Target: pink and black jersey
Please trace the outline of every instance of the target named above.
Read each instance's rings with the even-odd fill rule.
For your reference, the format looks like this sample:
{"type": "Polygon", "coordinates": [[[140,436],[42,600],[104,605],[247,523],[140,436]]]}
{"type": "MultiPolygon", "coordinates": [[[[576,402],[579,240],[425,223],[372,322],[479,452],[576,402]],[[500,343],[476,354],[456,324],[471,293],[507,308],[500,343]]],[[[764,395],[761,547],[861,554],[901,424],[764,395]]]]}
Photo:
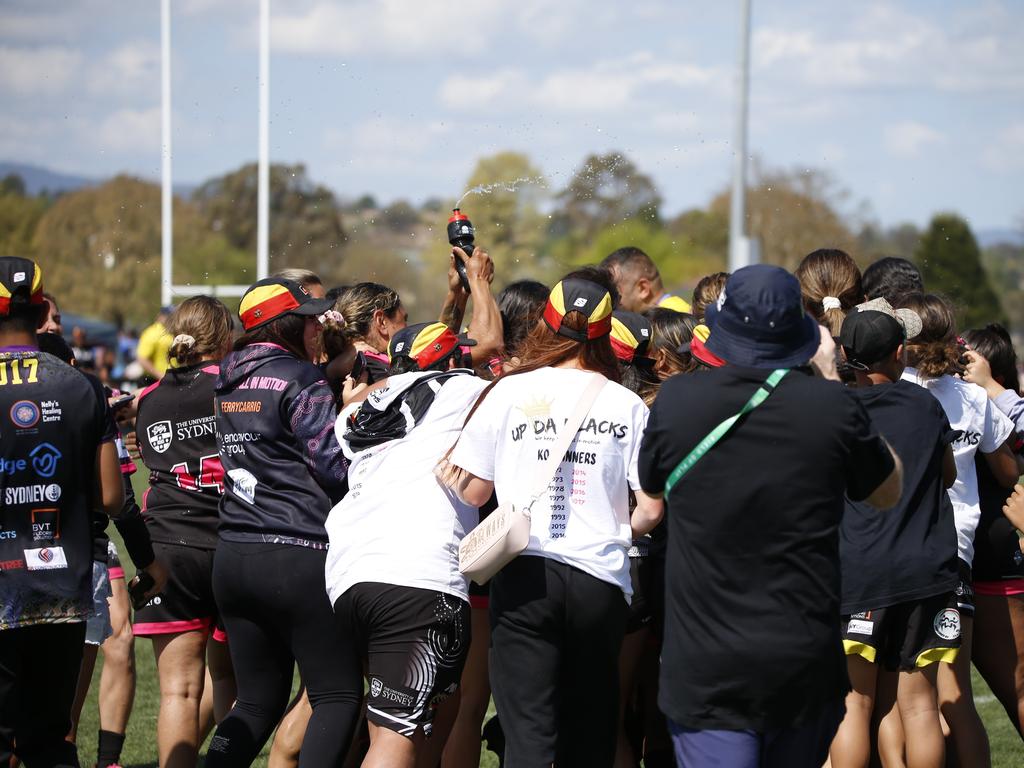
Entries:
{"type": "Polygon", "coordinates": [[[214,410],[214,385],[219,369],[218,364],[206,362],[191,366],[169,369],[159,382],[144,390],[139,396],[136,428],[138,443],[144,462],[150,471],[150,487],[143,498],[143,514],[153,542],[157,542],[213,549],[217,543],[218,507],[223,490],[223,474],[218,449],[214,410]]]}

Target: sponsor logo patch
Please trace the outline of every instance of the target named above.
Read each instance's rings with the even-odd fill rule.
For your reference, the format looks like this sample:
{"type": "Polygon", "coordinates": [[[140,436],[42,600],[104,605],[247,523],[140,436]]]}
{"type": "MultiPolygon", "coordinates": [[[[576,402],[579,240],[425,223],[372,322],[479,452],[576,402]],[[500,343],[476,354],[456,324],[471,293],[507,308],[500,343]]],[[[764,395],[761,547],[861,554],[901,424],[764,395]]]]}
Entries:
{"type": "Polygon", "coordinates": [[[68,567],[66,556],[62,547],[56,546],[54,547],[45,547],[38,549],[28,549],[24,550],[26,568],[29,570],[50,570],[63,569],[68,567]]]}
{"type": "Polygon", "coordinates": [[[51,444],[47,442],[36,446],[30,453],[33,468],[38,476],[47,479],[52,478],[57,471],[58,463],[62,456],[59,450],[51,444]]]}
{"type": "Polygon", "coordinates": [[[32,485],[8,487],[4,489],[4,503],[8,505],[38,503],[46,501],[53,502],[59,500],[61,496],[61,486],[54,484],[36,484],[32,485]]]}
{"type": "Polygon", "coordinates": [[[868,636],[872,635],[874,622],[854,619],[849,622],[847,629],[848,634],[855,634],[868,636]]]}
{"type": "Polygon", "coordinates": [[[935,617],[933,623],[933,627],[937,636],[944,640],[954,640],[960,637],[961,629],[959,612],[955,609],[947,608],[938,613],[935,617]]]}
{"type": "Polygon", "coordinates": [[[14,403],[10,410],[10,419],[17,429],[31,429],[38,423],[40,416],[40,411],[38,406],[34,402],[27,400],[22,400],[14,403]]]}
{"type": "Polygon", "coordinates": [[[147,429],[147,437],[153,450],[161,454],[167,451],[173,439],[173,435],[170,420],[165,420],[150,425],[147,429]]]}
{"type": "Polygon", "coordinates": [[[236,468],[229,471],[228,475],[231,482],[232,489],[235,495],[251,504],[255,503],[254,497],[258,482],[255,476],[243,468],[236,468]]]}

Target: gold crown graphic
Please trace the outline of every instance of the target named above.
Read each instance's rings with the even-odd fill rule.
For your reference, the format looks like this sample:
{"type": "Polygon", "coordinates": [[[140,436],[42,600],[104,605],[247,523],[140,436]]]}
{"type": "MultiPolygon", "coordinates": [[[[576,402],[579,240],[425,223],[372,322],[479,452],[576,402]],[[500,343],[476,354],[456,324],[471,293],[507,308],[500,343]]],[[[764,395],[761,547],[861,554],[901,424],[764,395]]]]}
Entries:
{"type": "Polygon", "coordinates": [[[541,397],[535,397],[522,405],[516,407],[529,418],[545,418],[550,416],[552,400],[541,397]]]}

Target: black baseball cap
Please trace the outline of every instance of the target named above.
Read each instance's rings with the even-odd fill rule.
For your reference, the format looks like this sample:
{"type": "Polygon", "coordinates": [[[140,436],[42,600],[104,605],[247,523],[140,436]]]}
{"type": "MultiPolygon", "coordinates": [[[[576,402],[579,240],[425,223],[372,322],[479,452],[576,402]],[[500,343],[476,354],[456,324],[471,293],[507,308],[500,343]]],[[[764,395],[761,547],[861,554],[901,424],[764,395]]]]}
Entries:
{"type": "Polygon", "coordinates": [[[892,316],[878,310],[852,311],[844,320],[839,338],[850,367],[862,371],[883,360],[893,353],[905,340],[905,333],[902,325],[892,316]]]}
{"type": "Polygon", "coordinates": [[[21,307],[40,307],[45,306],[40,266],[28,259],[8,256],[0,258],[0,316],[9,316],[14,309],[21,307]]]}
{"type": "Polygon", "coordinates": [[[611,331],[612,302],[610,294],[604,287],[588,280],[580,278],[566,278],[555,285],[551,291],[542,316],[544,321],[554,333],[582,342],[607,335],[611,331]],[[578,311],[587,318],[587,326],[578,331],[564,324],[564,317],[571,311],[578,311]]]}

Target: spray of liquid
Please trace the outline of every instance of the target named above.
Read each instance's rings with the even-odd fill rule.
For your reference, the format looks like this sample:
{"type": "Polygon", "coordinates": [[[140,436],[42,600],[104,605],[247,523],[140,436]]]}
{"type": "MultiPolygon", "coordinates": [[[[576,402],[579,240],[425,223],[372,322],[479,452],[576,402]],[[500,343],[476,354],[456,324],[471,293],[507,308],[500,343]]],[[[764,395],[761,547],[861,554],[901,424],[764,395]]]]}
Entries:
{"type": "Polygon", "coordinates": [[[515,192],[519,186],[527,184],[536,184],[543,187],[548,186],[544,176],[536,176],[534,177],[525,177],[512,180],[478,185],[466,190],[458,200],[454,207],[459,208],[464,199],[470,195],[477,194],[489,194],[495,191],[515,192]]]}

